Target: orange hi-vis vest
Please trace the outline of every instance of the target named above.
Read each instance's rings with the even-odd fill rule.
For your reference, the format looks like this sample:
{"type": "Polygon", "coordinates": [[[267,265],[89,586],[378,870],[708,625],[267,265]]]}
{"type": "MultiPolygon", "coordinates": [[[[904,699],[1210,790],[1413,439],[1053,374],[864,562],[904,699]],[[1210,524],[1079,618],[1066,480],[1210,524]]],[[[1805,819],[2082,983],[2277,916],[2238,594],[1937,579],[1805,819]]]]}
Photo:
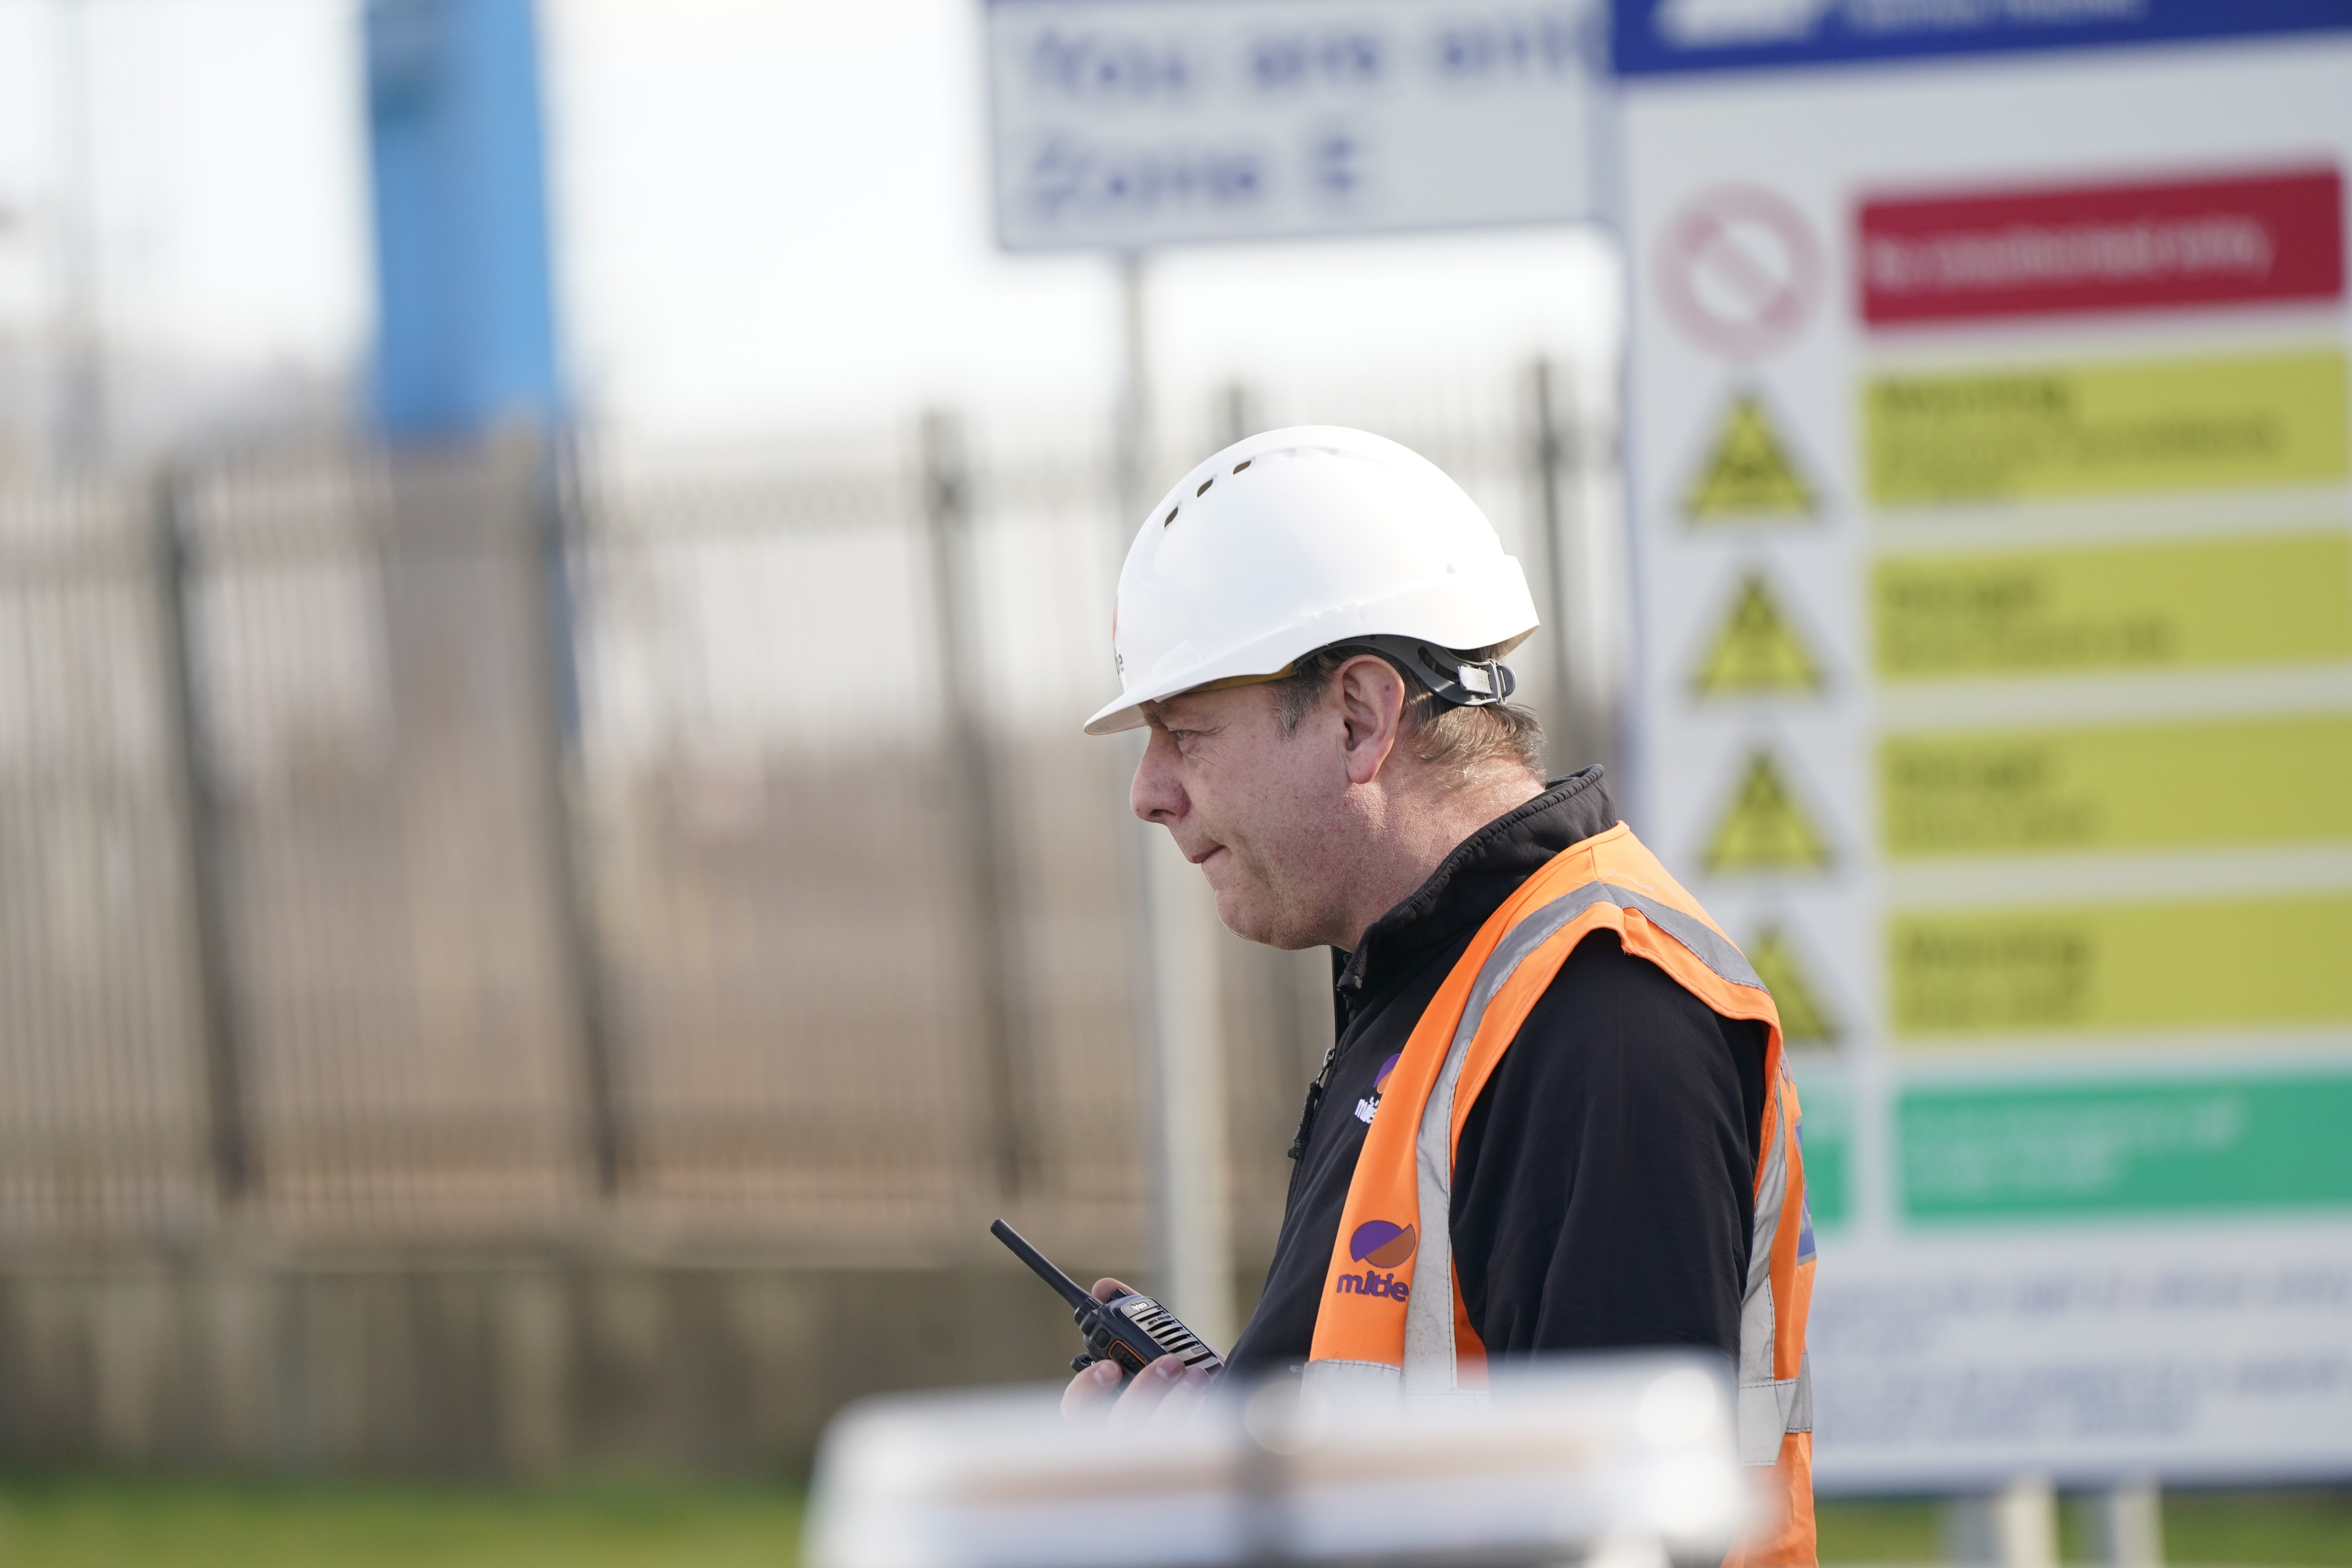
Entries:
{"type": "Polygon", "coordinates": [[[1815,1546],[1811,1474],[1811,1409],[1805,1331],[1814,1268],[1812,1233],[1806,1211],[1797,1094],[1786,1069],[1777,1008],[1741,953],[1622,823],[1560,851],[1488,918],[1423,1014],[1389,1077],[1349,1184],[1306,1369],[1309,1381],[1370,1379],[1401,1385],[1405,1396],[1454,1395],[1484,1389],[1486,1355],[1454,1275],[1449,1212],[1455,1150],[1469,1110],[1533,1007],[1575,947],[1595,930],[1617,932],[1625,952],[1656,965],[1720,1016],[1765,1023],[1768,1041],[1749,1262],[1740,1320],[1738,1402],[1738,1448],[1743,1464],[1771,1467],[1772,1518],[1734,1561],[1744,1568],[1813,1563],[1815,1546]]]}

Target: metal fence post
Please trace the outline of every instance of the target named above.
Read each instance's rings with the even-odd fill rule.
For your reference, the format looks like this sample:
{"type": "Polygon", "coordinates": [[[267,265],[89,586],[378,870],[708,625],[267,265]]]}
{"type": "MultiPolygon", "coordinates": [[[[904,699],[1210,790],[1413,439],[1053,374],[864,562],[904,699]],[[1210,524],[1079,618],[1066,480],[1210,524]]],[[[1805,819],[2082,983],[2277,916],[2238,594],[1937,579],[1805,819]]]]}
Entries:
{"type": "Polygon", "coordinates": [[[583,774],[576,604],[571,568],[572,545],[584,516],[572,442],[559,433],[535,453],[531,537],[542,668],[538,672],[541,711],[547,729],[541,746],[541,781],[558,942],[575,1017],[586,1110],[588,1150],[601,1195],[617,1196],[630,1174],[633,1153],[622,1100],[615,1045],[605,1005],[604,971],[593,892],[593,868],[581,816],[583,774]]]}
{"type": "Polygon", "coordinates": [[[1569,373],[1548,358],[1532,363],[1528,377],[1528,460],[1535,484],[1545,547],[1544,616],[1551,644],[1557,695],[1544,719],[1552,741],[1550,765],[1562,773],[1597,762],[1608,769],[1613,785],[1622,788],[1614,647],[1625,607],[1613,602],[1620,586],[1612,544],[1602,521],[1582,501],[1591,447],[1569,373]]]}
{"type": "Polygon", "coordinates": [[[963,918],[988,1120],[988,1137],[999,1194],[1011,1198],[1029,1184],[1033,1174],[1024,1066],[1021,1046],[1024,994],[1015,879],[986,717],[982,654],[975,614],[977,562],[973,536],[970,470],[961,426],[952,415],[934,410],[921,424],[923,500],[940,690],[945,709],[950,809],[964,884],[963,918]]]}
{"type": "Polygon", "coordinates": [[[1995,1492],[1950,1500],[1945,1506],[1943,1525],[1947,1558],[1953,1563],[1992,1568],[2057,1568],[2060,1555],[2056,1496],[2051,1479],[2041,1474],[2019,1477],[1995,1492]]]}
{"type": "Polygon", "coordinates": [[[2153,1477],[2146,1477],[2125,1481],[2093,1494],[2085,1502],[2094,1559],[2113,1568],[2160,1568],[2164,1561],[2161,1488],[2153,1477]]]}
{"type": "Polygon", "coordinates": [[[1262,401],[1255,387],[1246,382],[1234,381],[1221,388],[1213,413],[1217,434],[1215,438],[1220,447],[1231,446],[1265,428],[1262,401]]]}
{"type": "Polygon", "coordinates": [[[196,994],[195,1018],[206,1104],[207,1151],[215,1189],[223,1204],[236,1204],[249,1194],[257,1176],[248,1125],[246,1076],[239,1037],[221,839],[222,826],[216,776],[199,685],[202,660],[191,606],[199,571],[188,538],[184,474],[167,466],[154,482],[149,511],[168,776],[181,826],[189,948],[196,994]]]}
{"type": "Polygon", "coordinates": [[[1554,773],[1566,773],[1591,759],[1592,737],[1576,700],[1579,678],[1582,675],[1570,617],[1573,602],[1570,533],[1575,522],[1561,468],[1569,459],[1569,445],[1560,428],[1565,392],[1554,363],[1539,357],[1529,367],[1528,383],[1529,435],[1528,457],[1534,480],[1544,555],[1541,611],[1551,648],[1553,694],[1549,711],[1541,715],[1551,741],[1549,764],[1554,773]]]}

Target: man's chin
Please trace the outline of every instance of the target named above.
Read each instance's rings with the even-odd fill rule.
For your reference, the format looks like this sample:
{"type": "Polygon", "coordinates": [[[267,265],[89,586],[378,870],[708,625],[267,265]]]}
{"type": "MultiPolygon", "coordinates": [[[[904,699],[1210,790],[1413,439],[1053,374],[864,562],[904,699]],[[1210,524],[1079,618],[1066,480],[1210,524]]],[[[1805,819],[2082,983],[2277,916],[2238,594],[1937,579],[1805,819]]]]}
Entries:
{"type": "Polygon", "coordinates": [[[1319,944],[1312,938],[1296,930],[1296,922],[1283,920],[1279,912],[1266,907],[1265,903],[1220,890],[1215,895],[1217,912],[1222,923],[1232,932],[1248,942],[1285,951],[1298,951],[1319,944]]]}
{"type": "Polygon", "coordinates": [[[1267,940],[1264,933],[1271,923],[1265,917],[1265,911],[1254,901],[1235,892],[1213,887],[1215,908],[1220,921],[1230,931],[1244,940],[1261,943],[1267,940]]]}

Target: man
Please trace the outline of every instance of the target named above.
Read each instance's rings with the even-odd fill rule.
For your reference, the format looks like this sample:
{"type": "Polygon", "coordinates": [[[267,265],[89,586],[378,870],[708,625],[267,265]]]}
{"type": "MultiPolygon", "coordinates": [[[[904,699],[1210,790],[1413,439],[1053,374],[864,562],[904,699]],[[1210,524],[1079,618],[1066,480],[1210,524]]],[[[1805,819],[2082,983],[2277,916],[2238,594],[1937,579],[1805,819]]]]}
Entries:
{"type": "MultiPolygon", "coordinates": [[[[1394,443],[1356,431],[1314,426],[1251,437],[1189,473],[1147,519],[1123,566],[1113,626],[1123,693],[1088,722],[1090,733],[1150,726],[1130,802],[1200,866],[1228,928],[1281,949],[1332,948],[1339,1037],[1307,1099],[1284,1223],[1262,1297],[1229,1359],[1234,1373],[1384,1381],[1417,1395],[1479,1386],[1486,1356],[1651,1346],[1703,1346],[1738,1366],[1742,1459],[1772,1468],[1777,1520],[1748,1562],[1811,1563],[1810,1401],[1802,1336],[1812,1268],[1795,1110],[1770,999],[1736,949],[1614,816],[1597,768],[1546,784],[1533,717],[1505,703],[1515,682],[1499,660],[1537,627],[1524,577],[1473,501],[1431,464],[1394,443]]],[[[1073,1380],[1066,1405],[1107,1407],[1116,1422],[1165,1419],[1196,1401],[1205,1379],[1167,1357],[1121,1389],[1116,1368],[1097,1363],[1073,1380]]]]}

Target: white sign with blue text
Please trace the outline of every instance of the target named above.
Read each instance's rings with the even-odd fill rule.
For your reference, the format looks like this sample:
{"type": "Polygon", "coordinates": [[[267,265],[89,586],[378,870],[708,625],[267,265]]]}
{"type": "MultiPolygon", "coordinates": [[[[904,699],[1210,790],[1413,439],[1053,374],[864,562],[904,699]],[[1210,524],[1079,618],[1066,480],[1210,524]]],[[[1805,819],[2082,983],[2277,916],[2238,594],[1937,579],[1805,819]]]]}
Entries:
{"type": "Polygon", "coordinates": [[[1179,244],[1578,221],[1590,216],[1588,9],[1578,0],[1490,5],[1445,0],[991,0],[987,10],[997,238],[1008,249],[1086,248],[1136,251],[1179,244]]]}

